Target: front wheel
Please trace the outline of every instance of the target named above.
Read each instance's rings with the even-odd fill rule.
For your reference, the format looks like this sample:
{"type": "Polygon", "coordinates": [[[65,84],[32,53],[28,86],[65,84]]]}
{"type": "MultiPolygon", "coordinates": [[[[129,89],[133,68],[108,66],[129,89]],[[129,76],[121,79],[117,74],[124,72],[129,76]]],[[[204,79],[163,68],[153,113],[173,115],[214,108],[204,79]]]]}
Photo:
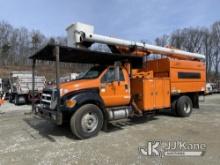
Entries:
{"type": "Polygon", "coordinates": [[[186,117],[190,116],[190,115],[192,112],[192,106],[193,108],[192,103],[192,102],[190,98],[191,97],[186,96],[182,96],[177,100],[176,105],[176,112],[177,116],[182,117],[186,117]]]}
{"type": "Polygon", "coordinates": [[[93,104],[86,104],[81,107],[75,112],[71,118],[70,122],[70,126],[73,133],[77,138],[82,139],[90,138],[91,137],[96,136],[101,129],[103,124],[103,115],[101,110],[100,109],[100,108],[93,104]]]}

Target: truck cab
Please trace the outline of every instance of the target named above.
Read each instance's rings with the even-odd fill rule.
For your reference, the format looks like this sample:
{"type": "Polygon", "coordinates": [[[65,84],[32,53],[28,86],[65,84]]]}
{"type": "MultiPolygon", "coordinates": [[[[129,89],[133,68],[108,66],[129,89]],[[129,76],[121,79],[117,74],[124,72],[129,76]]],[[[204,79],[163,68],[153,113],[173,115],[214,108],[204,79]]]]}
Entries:
{"type": "MultiPolygon", "coordinates": [[[[60,86],[60,94],[61,98],[65,97],[67,94],[69,98],[70,93],[74,93],[73,94],[86,91],[87,92],[95,90],[97,90],[100,97],[103,101],[106,107],[118,106],[123,105],[128,105],[130,102],[131,97],[130,88],[130,81],[129,76],[126,69],[122,66],[119,69],[119,79],[116,78],[115,71],[115,67],[113,66],[109,66],[97,65],[99,66],[94,66],[81,76],[79,77],[75,80],[69,82],[61,83],[60,86]]],[[[42,102],[48,102],[47,100],[43,99],[42,102]]],[[[50,89],[46,89],[43,91],[47,91],[50,89]]],[[[44,93],[41,95],[46,96],[44,93]]]]}
{"type": "MultiPolygon", "coordinates": [[[[36,109],[38,113],[45,117],[45,115],[56,122],[57,124],[61,124],[72,121],[72,117],[81,107],[88,106],[95,111],[97,110],[97,113],[101,109],[101,114],[99,114],[99,118],[105,118],[109,120],[113,120],[128,117],[131,111],[130,103],[131,101],[130,80],[128,72],[126,68],[122,65],[109,65],[96,65],[91,68],[86,72],[75,80],[68,82],[64,83],[60,83],[60,101],[61,99],[60,108],[60,115],[54,114],[54,113],[57,108],[57,88],[45,88],[43,91],[41,100],[40,104],[37,105],[36,109]],[[113,108],[120,110],[118,113],[114,113],[113,108]],[[47,110],[45,114],[45,109],[47,110]]],[[[86,121],[98,122],[101,119],[95,119],[98,118],[98,114],[94,114],[92,110],[92,113],[87,114],[86,121]]],[[[91,136],[88,130],[90,130],[90,127],[87,122],[87,126],[84,131],[87,133],[81,133],[84,135],[77,135],[82,138],[91,136]]],[[[101,122],[99,127],[103,126],[103,123],[101,122]]],[[[78,123],[73,125],[79,125],[78,123]]]]}
{"type": "Polygon", "coordinates": [[[61,97],[62,97],[69,93],[74,93],[84,91],[97,90],[100,97],[103,101],[106,107],[118,106],[123,105],[128,105],[130,102],[131,97],[130,90],[130,81],[129,76],[126,69],[122,66],[119,69],[119,76],[118,80],[115,74],[115,69],[117,69],[113,66],[108,66],[98,65],[100,66],[95,66],[90,69],[80,77],[79,77],[75,80],[69,82],[63,83],[60,84],[60,93],[61,97]]]}

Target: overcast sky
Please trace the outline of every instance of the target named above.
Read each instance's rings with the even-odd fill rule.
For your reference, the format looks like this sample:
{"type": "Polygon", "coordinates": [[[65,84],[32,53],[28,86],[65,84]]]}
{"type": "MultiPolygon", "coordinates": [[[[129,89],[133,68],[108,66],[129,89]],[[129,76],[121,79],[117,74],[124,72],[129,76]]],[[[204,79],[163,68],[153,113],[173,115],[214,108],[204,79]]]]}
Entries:
{"type": "Polygon", "coordinates": [[[153,41],[157,37],[163,34],[169,33],[179,28],[203,26],[210,26],[215,21],[220,20],[220,0],[184,0],[180,1],[176,0],[77,0],[0,0],[0,20],[4,20],[17,27],[21,27],[23,26],[31,30],[34,29],[39,30],[47,36],[66,36],[65,28],[70,24],[78,21],[95,25],[95,29],[96,33],[134,40],[140,40],[144,39],[149,41],[153,41]]]}

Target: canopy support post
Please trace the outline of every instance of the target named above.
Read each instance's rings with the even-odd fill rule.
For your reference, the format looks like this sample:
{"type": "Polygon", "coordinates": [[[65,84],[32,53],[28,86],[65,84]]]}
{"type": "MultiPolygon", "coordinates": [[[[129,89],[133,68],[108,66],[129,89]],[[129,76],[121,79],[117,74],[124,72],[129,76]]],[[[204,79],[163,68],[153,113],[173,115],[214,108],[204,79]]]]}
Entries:
{"type": "Polygon", "coordinates": [[[57,111],[61,110],[60,109],[60,79],[59,81],[60,77],[60,50],[59,46],[55,46],[53,54],[56,58],[56,80],[57,94],[57,111]]]}
{"type": "Polygon", "coordinates": [[[35,106],[34,97],[35,91],[34,93],[35,85],[35,73],[36,63],[36,59],[33,59],[32,62],[32,100],[31,98],[32,106],[32,112],[34,112],[35,106]]]}

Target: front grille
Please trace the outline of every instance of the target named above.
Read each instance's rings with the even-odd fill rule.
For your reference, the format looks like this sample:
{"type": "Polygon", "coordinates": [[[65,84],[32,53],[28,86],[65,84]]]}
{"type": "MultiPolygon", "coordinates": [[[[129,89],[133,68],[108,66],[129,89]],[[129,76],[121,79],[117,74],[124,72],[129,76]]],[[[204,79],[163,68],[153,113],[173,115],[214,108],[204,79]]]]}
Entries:
{"type": "Polygon", "coordinates": [[[43,106],[43,108],[48,109],[54,109],[56,108],[57,96],[56,97],[57,93],[57,90],[55,89],[44,89],[42,95],[41,99],[41,103],[43,106]]]}

